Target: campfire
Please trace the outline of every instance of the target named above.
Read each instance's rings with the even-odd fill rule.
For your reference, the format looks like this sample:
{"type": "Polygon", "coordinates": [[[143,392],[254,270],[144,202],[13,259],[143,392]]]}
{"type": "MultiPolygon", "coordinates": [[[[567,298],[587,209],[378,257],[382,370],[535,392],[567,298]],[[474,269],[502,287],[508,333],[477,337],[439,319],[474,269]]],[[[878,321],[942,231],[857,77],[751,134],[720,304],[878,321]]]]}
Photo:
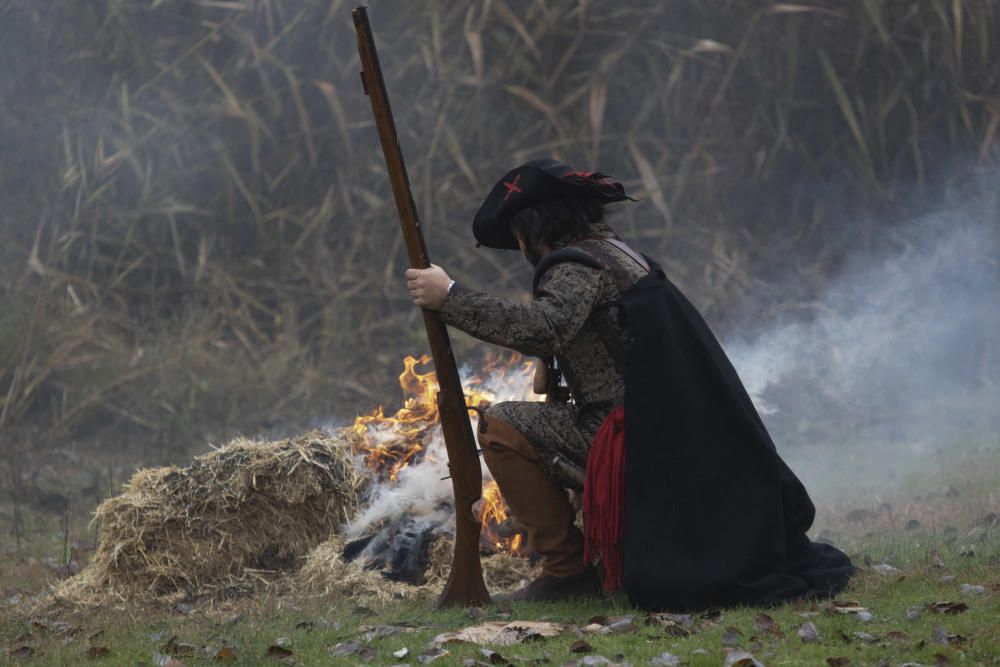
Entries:
{"type": "MultiPolygon", "coordinates": [[[[450,485],[447,481],[446,455],[438,426],[437,383],[428,355],[419,358],[407,356],[399,380],[403,395],[402,406],[389,416],[382,405],[369,414],[358,416],[348,430],[352,446],[371,475],[372,483],[360,504],[368,507],[346,531],[350,540],[343,551],[346,560],[362,558],[367,567],[384,570],[387,577],[412,583],[423,583],[430,546],[436,538],[451,531],[450,485]]],[[[531,400],[532,362],[515,353],[509,356],[488,358],[479,372],[463,377],[467,403],[472,408],[482,409],[499,400],[531,400]]],[[[527,557],[524,531],[513,521],[496,484],[484,466],[485,480],[482,499],[475,509],[481,520],[481,550],[483,554],[501,553],[527,557]]],[[[478,420],[477,414],[471,414],[474,426],[478,420]]]]}
{"type": "MultiPolygon", "coordinates": [[[[427,357],[407,357],[400,378],[404,402],[391,416],[381,407],[341,428],[277,441],[236,440],[196,459],[188,466],[138,470],[120,495],[103,502],[95,514],[100,524],[99,547],[84,571],[59,585],[50,603],[92,606],[135,597],[174,601],[208,595],[223,598],[253,594],[259,587],[280,584],[308,590],[382,596],[390,592],[418,595],[439,590],[447,576],[454,529],[453,499],[436,403],[437,384],[427,357]],[[281,577],[297,571],[296,580],[281,577]]],[[[534,569],[522,532],[510,516],[498,489],[484,467],[485,483],[478,511],[482,523],[481,546],[484,574],[493,591],[513,588],[534,569]]],[[[468,405],[483,408],[498,400],[528,400],[532,365],[518,356],[488,359],[477,374],[465,373],[468,405]]]]}

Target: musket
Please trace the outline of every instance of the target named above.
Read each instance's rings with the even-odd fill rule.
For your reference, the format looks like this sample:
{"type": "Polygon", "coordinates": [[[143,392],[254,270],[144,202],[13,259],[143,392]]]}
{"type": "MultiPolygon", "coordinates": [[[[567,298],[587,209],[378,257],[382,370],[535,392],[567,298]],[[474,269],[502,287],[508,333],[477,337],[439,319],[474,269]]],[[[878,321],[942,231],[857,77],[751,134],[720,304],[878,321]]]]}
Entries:
{"type": "MultiPolygon", "coordinates": [[[[452,605],[477,606],[490,602],[490,597],[483,579],[479,552],[480,526],[471,509],[482,496],[482,473],[478,457],[478,450],[468,414],[468,410],[446,326],[438,312],[423,309],[422,313],[439,387],[437,401],[454,494],[456,518],[454,549],[451,572],[438,601],[439,606],[452,605]]],[[[420,269],[430,268],[431,264],[413,198],[365,6],[352,11],[357,37],[363,87],[370,100],[386,164],[411,266],[420,269]]]]}

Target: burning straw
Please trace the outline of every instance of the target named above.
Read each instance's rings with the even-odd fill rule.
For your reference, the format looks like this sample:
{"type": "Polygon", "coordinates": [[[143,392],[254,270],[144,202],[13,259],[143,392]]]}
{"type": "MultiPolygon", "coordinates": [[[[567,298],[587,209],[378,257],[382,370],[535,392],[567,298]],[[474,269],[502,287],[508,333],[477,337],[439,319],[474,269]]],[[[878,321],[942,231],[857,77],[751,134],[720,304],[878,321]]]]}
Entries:
{"type": "MultiPolygon", "coordinates": [[[[270,443],[238,439],[183,468],[171,467],[137,471],[120,495],[99,505],[95,516],[101,527],[98,547],[90,564],[80,574],[58,586],[53,601],[84,605],[139,598],[170,602],[193,597],[226,598],[251,594],[263,586],[280,583],[279,590],[384,600],[435,596],[444,585],[452,559],[453,543],[449,525],[451,490],[438,471],[446,460],[439,430],[434,373],[416,370],[430,359],[407,357],[400,381],[405,400],[397,412],[387,416],[381,407],[331,434],[316,432],[270,443]],[[409,585],[398,581],[399,574],[376,559],[344,560],[346,527],[397,538],[399,517],[419,520],[429,513],[436,518],[414,566],[409,585]]],[[[528,559],[520,557],[522,534],[510,519],[495,483],[488,481],[481,510],[483,534],[484,578],[493,593],[515,588],[538,573],[528,559]]],[[[469,404],[480,405],[522,394],[530,368],[518,355],[488,362],[481,376],[466,377],[469,404]]]]}
{"type": "Polygon", "coordinates": [[[144,595],[155,598],[212,595],[227,597],[245,594],[275,579],[275,574],[295,568],[310,550],[337,532],[356,510],[359,484],[349,447],[343,440],[316,431],[296,438],[271,442],[256,442],[240,438],[213,452],[196,458],[191,466],[138,470],[122,494],[99,505],[95,519],[100,522],[100,541],[92,561],[79,575],[63,583],[55,592],[56,599],[76,604],[98,603],[110,596],[122,598],[144,595]]]}
{"type": "MultiPolygon", "coordinates": [[[[429,599],[437,596],[447,580],[452,562],[453,540],[450,535],[441,535],[429,549],[429,560],[425,584],[414,586],[387,578],[382,571],[366,569],[361,563],[343,561],[344,538],[336,536],[318,546],[310,552],[304,565],[296,577],[296,587],[299,591],[323,595],[334,595],[383,602],[396,599],[429,599]]],[[[500,552],[482,557],[483,576],[488,590],[493,594],[509,592],[540,575],[540,567],[528,559],[507,552],[500,552]]]]}

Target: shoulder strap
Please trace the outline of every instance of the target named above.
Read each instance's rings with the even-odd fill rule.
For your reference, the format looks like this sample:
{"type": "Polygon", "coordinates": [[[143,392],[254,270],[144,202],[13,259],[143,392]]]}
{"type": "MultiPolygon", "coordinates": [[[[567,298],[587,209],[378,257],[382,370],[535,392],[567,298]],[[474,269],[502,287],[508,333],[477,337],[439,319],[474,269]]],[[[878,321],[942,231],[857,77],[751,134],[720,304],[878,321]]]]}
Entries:
{"type": "Polygon", "coordinates": [[[643,256],[641,255],[621,240],[616,238],[604,238],[603,240],[611,244],[620,250],[641,267],[648,272],[650,271],[650,266],[643,256]]]}
{"type": "Polygon", "coordinates": [[[551,267],[559,263],[566,262],[574,262],[595,269],[600,269],[604,268],[600,262],[588,253],[573,247],[566,247],[549,253],[543,258],[535,269],[532,286],[532,293],[536,292],[542,277],[551,267]]]}

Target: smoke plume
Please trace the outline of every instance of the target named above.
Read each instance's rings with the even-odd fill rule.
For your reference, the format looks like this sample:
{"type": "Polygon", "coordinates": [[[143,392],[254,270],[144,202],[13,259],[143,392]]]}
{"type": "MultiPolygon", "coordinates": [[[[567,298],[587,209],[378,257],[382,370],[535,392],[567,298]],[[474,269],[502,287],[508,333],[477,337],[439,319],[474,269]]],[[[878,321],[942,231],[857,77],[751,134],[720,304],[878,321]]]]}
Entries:
{"type": "Polygon", "coordinates": [[[982,204],[962,206],[952,212],[929,215],[893,229],[865,250],[856,252],[829,283],[819,299],[768,329],[731,336],[725,346],[782,453],[801,463],[806,480],[822,485],[815,460],[837,456],[837,450],[818,451],[816,445],[867,448],[871,466],[908,459],[913,461],[930,452],[985,439],[995,441],[1000,423],[1000,276],[996,209],[982,204]]]}

